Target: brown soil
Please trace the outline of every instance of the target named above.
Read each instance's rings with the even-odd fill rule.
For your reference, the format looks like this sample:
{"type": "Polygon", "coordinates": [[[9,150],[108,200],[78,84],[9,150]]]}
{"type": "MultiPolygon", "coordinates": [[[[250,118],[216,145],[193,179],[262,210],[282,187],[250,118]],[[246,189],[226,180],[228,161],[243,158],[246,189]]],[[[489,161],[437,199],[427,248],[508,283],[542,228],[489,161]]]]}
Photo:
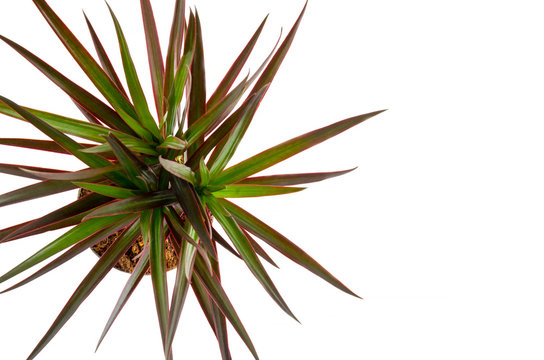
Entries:
{"type": "MultiPolygon", "coordinates": [[[[132,273],[139,259],[139,255],[144,251],[143,244],[144,246],[143,239],[140,235],[133,244],[120,259],[115,266],[115,268],[123,272],[132,273]]],[[[119,236],[122,233],[123,229],[122,229],[96,244],[90,249],[99,257],[103,255],[109,247],[119,236]]],[[[169,239],[166,242],[166,249],[165,254],[166,258],[167,270],[172,270],[176,268],[178,263],[178,259],[175,251],[169,239]]],[[[89,191],[81,189],[80,188],[79,197],[85,196],[89,191]]],[[[149,269],[146,274],[150,273],[149,269]]]]}

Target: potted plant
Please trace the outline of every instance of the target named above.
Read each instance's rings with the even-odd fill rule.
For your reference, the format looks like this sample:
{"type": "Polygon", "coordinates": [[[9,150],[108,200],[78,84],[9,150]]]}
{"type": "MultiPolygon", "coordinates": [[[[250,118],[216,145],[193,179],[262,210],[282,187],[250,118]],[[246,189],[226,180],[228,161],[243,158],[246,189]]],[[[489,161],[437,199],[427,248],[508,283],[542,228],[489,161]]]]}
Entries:
{"type": "Polygon", "coordinates": [[[35,184],[1,195],[0,207],[80,188],[80,197],[39,218],[0,230],[0,244],[64,228],[62,235],[0,277],[3,283],[53,257],[58,256],[31,275],[5,290],[13,290],[43,275],[92,247],[99,256],[97,263],[83,280],[48,331],[28,357],[34,359],[73,314],[91,292],[114,267],[131,273],[101,336],[101,341],[141,280],[150,273],[166,360],[173,359],[172,344],[189,287],[194,292],[217,339],[222,359],[231,359],[225,325],[229,321],[256,359],[257,353],[222,285],[217,250],[220,246],[242,260],[279,307],[296,319],[265,270],[262,261],[276,265],[259,242],[264,243],[346,293],[357,296],[294,243],[231,200],[238,198],[282,195],[304,190],[299,185],[328,179],[351,171],[289,174],[258,176],[259,172],[326,140],[380,113],[374,112],[345,119],[286,141],[234,165],[229,164],[290,47],[302,19],[306,6],[287,35],[256,72],[243,77],[241,72],[265,25],[264,19],[216,89],[209,94],[206,87],[201,23],[197,11],[186,12],[185,0],[177,0],[167,49],[161,49],[150,0],[140,0],[153,90],[153,102],[146,99],[121,26],[111,8],[110,12],[116,31],[127,87],[123,85],[90,21],[86,18],[98,61],[93,57],[44,0],[32,0],[72,56],[107,101],[101,101],[24,47],[1,35],[0,39],[29,61],[68,95],[80,110],[84,121],[21,106],[0,94],[0,113],[28,122],[51,140],[17,139],[0,139],[0,144],[72,155],[86,165],[82,170],[74,171],[0,163],[0,172],[38,180],[35,184]],[[167,270],[177,269],[172,297],[168,298],[167,270]],[[71,136],[86,139],[82,143],[71,136]]]}

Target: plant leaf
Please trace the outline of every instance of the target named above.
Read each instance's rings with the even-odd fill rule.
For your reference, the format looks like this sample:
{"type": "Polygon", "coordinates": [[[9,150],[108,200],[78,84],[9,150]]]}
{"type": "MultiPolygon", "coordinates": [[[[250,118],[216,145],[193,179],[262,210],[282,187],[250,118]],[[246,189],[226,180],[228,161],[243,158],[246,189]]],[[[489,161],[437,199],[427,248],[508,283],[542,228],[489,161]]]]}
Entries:
{"type": "Polygon", "coordinates": [[[228,139],[216,158],[215,157],[210,169],[211,177],[214,178],[223,170],[231,159],[248,128],[263,97],[268,87],[267,85],[249,100],[247,107],[240,119],[232,131],[228,136],[228,139]]]}
{"type": "MultiPolygon", "coordinates": [[[[0,138],[0,145],[12,146],[31,149],[66,154],[70,154],[66,150],[53,141],[43,140],[28,139],[8,138],[0,138]]],[[[86,148],[94,146],[94,144],[80,144],[86,148]]]]}
{"type": "Polygon", "coordinates": [[[157,191],[135,196],[127,199],[118,200],[109,204],[100,207],[86,216],[85,219],[104,217],[108,217],[114,215],[133,213],[141,212],[141,211],[158,207],[170,205],[176,201],[175,195],[169,190],[157,191]]]}
{"type": "Polygon", "coordinates": [[[221,310],[229,320],[255,358],[258,359],[258,356],[249,336],[246,331],[234,308],[223,289],[219,280],[208,272],[202,259],[198,255],[195,262],[195,272],[204,287],[215,303],[221,310]]]}
{"type": "Polygon", "coordinates": [[[70,182],[64,181],[47,180],[42,182],[24,187],[4,194],[0,195],[0,207],[35,199],[63,192],[77,188],[77,187],[70,182]]]}
{"type": "MultiPolygon", "coordinates": [[[[173,340],[178,326],[182,311],[188,291],[190,280],[192,277],[194,264],[196,256],[196,248],[188,242],[184,242],[181,253],[179,257],[177,270],[175,284],[172,296],[171,307],[168,320],[168,330],[165,345],[165,353],[169,353],[171,350],[173,340]]],[[[196,232],[193,230],[191,235],[196,236],[196,232]]]]}
{"type": "Polygon", "coordinates": [[[149,0],[140,0],[145,33],[149,63],[157,113],[160,120],[163,116],[164,85],[163,81],[165,74],[164,66],[156,24],[151,4],[149,0]]]}
{"type": "Polygon", "coordinates": [[[64,325],[75,312],[81,304],[91,293],[128,249],[134,240],[133,236],[123,236],[113,243],[108,249],[100,258],[96,264],[78,287],[47,332],[29,356],[28,360],[34,359],[41,350],[45,347],[64,325]]]}
{"type": "Polygon", "coordinates": [[[185,9],[185,0],[176,0],[173,19],[171,29],[165,67],[165,76],[164,89],[165,97],[168,98],[170,94],[170,90],[172,86],[178,62],[181,56],[184,33],[185,9]]]}
{"type": "Polygon", "coordinates": [[[235,198],[256,197],[269,196],[282,195],[301,191],[306,188],[295,187],[291,187],[260,185],[242,185],[234,184],[232,185],[226,185],[225,189],[217,191],[212,193],[214,197],[219,198],[235,198]]]}
{"type": "Polygon", "coordinates": [[[0,173],[2,173],[16,176],[39,180],[43,179],[33,174],[29,171],[38,172],[47,172],[51,173],[53,172],[60,173],[65,170],[49,169],[36,167],[23,165],[5,164],[0,164],[0,173]]]}
{"type": "Polygon", "coordinates": [[[37,170],[28,169],[24,171],[40,179],[53,180],[73,181],[86,180],[92,179],[97,180],[103,179],[103,176],[112,172],[121,170],[121,166],[110,166],[102,168],[89,168],[77,171],[69,172],[60,171],[49,172],[37,170]]]}
{"type": "Polygon", "coordinates": [[[133,106],[83,46],[76,37],[66,26],[44,0],[32,0],[72,56],[80,66],[101,93],[116,110],[127,115],[132,118],[136,118],[137,116],[133,106]]]}
{"type": "Polygon", "coordinates": [[[205,220],[207,217],[194,188],[191,184],[175,176],[170,175],[170,178],[173,190],[177,199],[193,228],[194,228],[202,243],[212,257],[216,258],[216,251],[211,241],[211,238],[209,230],[205,220]]]}
{"type": "Polygon", "coordinates": [[[84,147],[66,135],[57,130],[37,117],[10,100],[0,96],[0,100],[6,104],[18,113],[35,127],[76,157],[83,162],[92,167],[105,167],[112,164],[109,161],[94,154],[86,154],[79,151],[84,148],[84,147]]]}
{"type": "Polygon", "coordinates": [[[87,212],[101,205],[110,201],[110,199],[101,195],[95,194],[89,194],[65,206],[51,212],[33,221],[29,224],[8,235],[5,239],[8,240],[22,234],[24,234],[58,222],[70,217],[87,212]]]}
{"type": "Polygon", "coordinates": [[[159,161],[162,167],[171,174],[177,177],[187,181],[194,185],[196,182],[196,176],[194,172],[188,167],[175,161],[168,160],[161,157],[159,157],[159,161]]]}
{"type": "Polygon", "coordinates": [[[346,119],[330,125],[310,132],[275,146],[223,171],[215,180],[215,184],[223,184],[236,182],[258,172],[259,172],[307,149],[341,133],[346,130],[370,118],[379,114],[384,111],[378,111],[346,119]]]}
{"type": "Polygon", "coordinates": [[[138,285],[144,277],[146,272],[149,267],[149,246],[146,246],[142,252],[142,256],[140,258],[121,293],[121,294],[109,318],[97,344],[96,350],[97,350],[117,317],[138,285]]]}
{"type": "Polygon", "coordinates": [[[107,125],[113,128],[126,132],[131,135],[135,133],[125,124],[123,119],[112,109],[97,98],[73,82],[36,56],[23,47],[12,41],[0,35],[0,39],[5,42],[32,64],[46,76],[83,107],[107,125]]]}
{"type": "Polygon", "coordinates": [[[84,11],[84,16],[89,29],[90,34],[96,51],[100,62],[104,70],[123,95],[127,96],[127,94],[104,48],[90,21],[84,11]]]}
{"type": "Polygon", "coordinates": [[[210,108],[216,104],[226,95],[237,78],[251,53],[261,33],[268,18],[268,14],[262,22],[252,37],[237,58],[215,91],[210,97],[207,103],[207,107],[210,108]]]}
{"type": "Polygon", "coordinates": [[[356,169],[356,168],[347,170],[332,172],[313,173],[291,174],[274,175],[270,176],[254,177],[247,178],[239,181],[235,184],[260,185],[285,186],[289,186],[310,183],[317,182],[346,174],[356,169]]]}
{"type": "Polygon", "coordinates": [[[156,209],[144,211],[141,216],[141,228],[144,241],[150,244],[150,260],[151,276],[156,305],[163,345],[166,345],[166,338],[168,330],[168,317],[169,312],[168,295],[166,275],[165,242],[162,230],[162,208],[154,208],[156,209]]]}
{"type": "Polygon", "coordinates": [[[236,222],[253,234],[260,238],[272,247],[296,263],[307,269],[339,289],[351,295],[359,297],[349,289],[300,248],[282,235],[246,211],[232,203],[225,200],[219,200],[228,212],[235,218],[236,222]]]}
{"type": "Polygon", "coordinates": [[[101,230],[105,227],[121,221],[126,218],[126,214],[122,216],[115,216],[104,218],[91,219],[80,224],[65,233],[55,240],[50,243],[9,271],[0,277],[0,283],[4,282],[39,263],[71,246],[101,230]]]}
{"type": "MultiPolygon", "coordinates": [[[[135,220],[132,218],[127,218],[123,221],[107,227],[100,231],[90,236],[74,245],[69,249],[51,262],[30,276],[7,289],[1,292],[2,293],[8,292],[20,287],[42,276],[60,266],[86,250],[119,231],[125,228],[124,232],[119,237],[125,236],[128,228],[126,227],[135,220]]],[[[138,225],[137,229],[139,229],[139,223],[138,225]]]]}
{"type": "Polygon", "coordinates": [[[79,182],[74,182],[74,184],[81,188],[112,198],[121,199],[125,199],[138,195],[135,191],[131,189],[122,188],[108,185],[91,183],[79,182]]]}
{"type": "Polygon", "coordinates": [[[158,148],[163,148],[172,149],[180,151],[184,151],[187,147],[187,142],[176,137],[172,135],[169,135],[162,144],[157,147],[158,148]]]}
{"type": "MultiPolygon", "coordinates": [[[[206,81],[204,61],[204,55],[202,31],[198,12],[195,11],[195,24],[194,28],[195,34],[195,51],[191,69],[192,86],[189,101],[188,124],[190,127],[206,113],[206,81]]],[[[189,30],[187,34],[192,34],[189,30]]]]}
{"type": "Polygon", "coordinates": [[[265,260],[274,267],[279,268],[279,267],[263,248],[260,245],[245,229],[241,228],[243,233],[247,238],[251,244],[257,255],[258,255],[265,260]]]}
{"type": "Polygon", "coordinates": [[[272,298],[285,312],[296,320],[296,318],[287,305],[279,293],[257,256],[249,241],[238,225],[223,207],[219,201],[213,197],[209,196],[204,199],[214,216],[221,225],[232,241],[248,267],[272,298]]]}
{"type": "Polygon", "coordinates": [[[116,29],[123,65],[128,86],[136,111],[143,127],[143,130],[134,129],[141,136],[149,140],[153,140],[149,135],[149,131],[155,138],[160,139],[161,137],[158,127],[150,112],[147,101],[144,94],[127,44],[126,39],[117,18],[112,9],[108,6],[116,29]]]}

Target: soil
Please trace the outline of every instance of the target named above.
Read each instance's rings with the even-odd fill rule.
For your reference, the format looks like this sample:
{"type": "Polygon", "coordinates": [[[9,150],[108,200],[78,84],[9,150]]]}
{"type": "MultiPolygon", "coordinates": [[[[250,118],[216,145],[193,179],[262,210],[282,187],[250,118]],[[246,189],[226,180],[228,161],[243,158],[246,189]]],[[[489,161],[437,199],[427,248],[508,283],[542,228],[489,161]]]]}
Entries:
{"type": "MultiPolygon", "coordinates": [[[[139,256],[144,249],[144,244],[142,236],[139,236],[133,244],[120,259],[115,266],[116,269],[128,273],[132,273],[139,259],[139,256]]],[[[121,230],[113,234],[90,248],[99,257],[103,255],[112,243],[117,239],[124,229],[121,230]]],[[[167,269],[169,271],[174,269],[177,267],[178,261],[177,255],[169,239],[166,242],[165,252],[167,269]]],[[[80,189],[79,194],[79,198],[89,193],[87,190],[80,189]]],[[[150,274],[149,268],[145,274],[150,274]]]]}

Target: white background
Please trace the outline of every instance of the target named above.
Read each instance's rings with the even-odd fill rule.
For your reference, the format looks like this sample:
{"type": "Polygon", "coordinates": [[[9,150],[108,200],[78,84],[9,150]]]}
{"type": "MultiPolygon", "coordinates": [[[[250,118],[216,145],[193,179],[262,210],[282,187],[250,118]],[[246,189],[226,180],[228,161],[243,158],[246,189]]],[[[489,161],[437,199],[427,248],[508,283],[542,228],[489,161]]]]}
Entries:
{"type": "MultiPolygon", "coordinates": [[[[274,172],[324,171],[360,167],[349,175],[311,186],[304,192],[279,198],[239,202],[295,241],[366,300],[361,300],[345,295],[273,252],[281,271],[270,268],[271,275],[302,324],[293,321],[274,305],[243,265],[229,254],[221,253],[225,286],[263,359],[350,359],[380,360],[413,359],[544,359],[543,225],[544,208],[543,173],[544,25],[538,1],[324,1],[312,0],[291,51],[241,147],[237,161],[307,131],[353,115],[386,108],[390,111],[277,167],[274,172]]],[[[96,355],[92,351],[127,276],[113,271],[41,354],[38,359],[161,359],[161,345],[149,278],[142,282],[96,355]]],[[[249,68],[255,69],[276,40],[282,25],[286,31],[297,17],[304,1],[196,1],[203,24],[209,89],[213,89],[266,13],[271,15],[249,68]]],[[[87,253],[22,289],[0,296],[0,359],[25,359],[97,258],[87,253]]],[[[29,0],[13,1],[0,1],[0,32],[27,47],[89,89],[90,85],[29,0]]],[[[0,44],[0,93],[22,104],[67,115],[79,116],[67,97],[8,47],[0,44]]],[[[177,359],[219,359],[216,342],[192,294],[186,304],[174,350],[177,359]]],[[[117,66],[120,62],[112,26],[105,5],[99,1],[48,1],[86,45],[91,46],[80,9],[86,9],[117,66]]],[[[124,28],[145,85],[150,89],[138,1],[110,0],[124,28]]],[[[76,198],[75,191],[41,200],[0,209],[0,226],[4,227],[36,217],[76,198]]],[[[0,272],[4,273],[59,234],[48,234],[0,246],[0,272]]],[[[31,151],[5,147],[0,150],[0,162],[78,169],[81,165],[62,156],[37,156],[31,151]]],[[[2,117],[1,137],[42,137],[23,122],[2,117]]],[[[166,42],[174,0],[153,2],[162,38],[166,42]]],[[[252,358],[235,333],[230,333],[233,358],[239,360],[252,358]]],[[[31,183],[27,180],[1,175],[2,193],[31,183]]]]}

